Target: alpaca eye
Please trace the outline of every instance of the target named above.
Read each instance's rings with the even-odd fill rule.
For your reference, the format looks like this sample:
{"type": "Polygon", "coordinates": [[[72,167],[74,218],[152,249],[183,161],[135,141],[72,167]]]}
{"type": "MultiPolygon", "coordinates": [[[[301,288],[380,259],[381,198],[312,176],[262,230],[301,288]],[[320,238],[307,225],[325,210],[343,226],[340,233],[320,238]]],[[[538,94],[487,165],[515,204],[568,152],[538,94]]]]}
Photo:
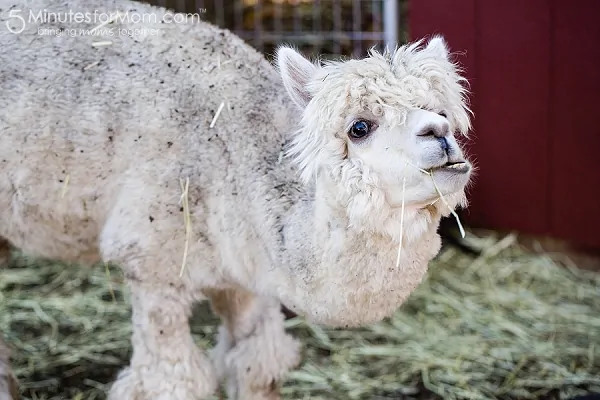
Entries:
{"type": "Polygon", "coordinates": [[[358,139],[360,139],[364,137],[370,133],[371,125],[371,124],[366,121],[362,120],[361,120],[354,122],[348,134],[351,138],[358,139]]]}
{"type": "Polygon", "coordinates": [[[437,114],[439,114],[439,115],[445,118],[447,118],[447,114],[445,112],[441,112],[437,114]]]}

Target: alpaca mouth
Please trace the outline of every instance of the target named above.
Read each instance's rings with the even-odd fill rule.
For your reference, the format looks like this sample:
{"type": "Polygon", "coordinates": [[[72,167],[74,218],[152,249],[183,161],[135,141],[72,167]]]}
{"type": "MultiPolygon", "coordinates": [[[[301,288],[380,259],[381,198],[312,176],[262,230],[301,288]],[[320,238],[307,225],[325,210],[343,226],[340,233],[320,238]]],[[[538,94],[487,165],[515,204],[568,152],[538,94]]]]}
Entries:
{"type": "Polygon", "coordinates": [[[453,162],[447,162],[446,164],[436,167],[431,170],[436,171],[454,173],[458,173],[463,174],[469,172],[471,168],[467,162],[463,161],[457,161],[453,162]]]}

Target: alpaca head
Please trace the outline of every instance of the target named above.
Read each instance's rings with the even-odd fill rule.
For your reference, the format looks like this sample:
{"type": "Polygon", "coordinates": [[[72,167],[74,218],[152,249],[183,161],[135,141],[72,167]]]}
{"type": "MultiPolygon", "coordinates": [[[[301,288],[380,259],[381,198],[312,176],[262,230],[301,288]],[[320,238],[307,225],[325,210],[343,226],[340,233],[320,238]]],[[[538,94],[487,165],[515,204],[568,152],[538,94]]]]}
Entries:
{"type": "Polygon", "coordinates": [[[388,234],[398,239],[400,219],[412,226],[404,234],[406,239],[419,236],[441,215],[448,215],[450,210],[438,196],[438,189],[452,208],[465,204],[465,189],[472,174],[472,167],[456,139],[462,136],[466,137],[470,127],[469,109],[466,103],[466,90],[462,84],[465,80],[457,66],[451,61],[444,39],[435,36],[424,47],[421,41],[382,54],[372,49],[366,59],[318,63],[311,62],[290,47],[280,47],[277,52],[277,65],[287,92],[303,114],[288,154],[294,158],[305,183],[315,182],[325,190],[327,199],[344,208],[351,225],[357,228],[388,234]],[[400,213],[404,201],[404,213],[400,213]]]}

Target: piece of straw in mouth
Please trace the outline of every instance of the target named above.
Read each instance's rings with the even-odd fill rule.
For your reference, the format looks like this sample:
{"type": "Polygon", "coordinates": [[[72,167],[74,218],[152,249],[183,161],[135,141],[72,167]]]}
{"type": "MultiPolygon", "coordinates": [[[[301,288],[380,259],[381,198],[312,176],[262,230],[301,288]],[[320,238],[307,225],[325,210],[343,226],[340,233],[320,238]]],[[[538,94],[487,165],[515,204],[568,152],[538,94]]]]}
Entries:
{"type": "Polygon", "coordinates": [[[182,203],[183,210],[184,214],[184,220],[186,236],[185,242],[183,259],[181,268],[180,273],[180,277],[182,277],[186,265],[188,252],[190,235],[191,231],[191,223],[190,218],[188,197],[189,185],[189,177],[186,177],[185,184],[181,178],[180,180],[180,184],[182,192],[180,203],[182,203]]]}
{"type": "Polygon", "coordinates": [[[432,180],[434,186],[439,196],[439,197],[442,201],[448,208],[456,220],[458,226],[461,234],[461,237],[464,238],[465,236],[465,231],[456,212],[454,210],[449,204],[441,192],[436,183],[432,172],[429,173],[429,174],[432,180]]]}
{"type": "Polygon", "coordinates": [[[439,197],[429,205],[434,205],[440,198],[448,208],[454,217],[460,230],[461,236],[463,239],[465,236],[465,231],[456,212],[454,210],[449,204],[441,192],[436,183],[433,175],[432,171],[427,171],[407,161],[408,164],[417,169],[423,173],[431,177],[434,187],[439,197]]]}
{"type": "Polygon", "coordinates": [[[216,122],[219,117],[222,110],[225,105],[225,102],[221,102],[221,103],[212,121],[211,120],[210,128],[212,128],[215,126],[216,122]]]}
{"type": "Polygon", "coordinates": [[[408,161],[406,161],[406,165],[407,164],[417,169],[421,172],[427,175],[431,175],[430,172],[427,171],[413,164],[408,161]]]}

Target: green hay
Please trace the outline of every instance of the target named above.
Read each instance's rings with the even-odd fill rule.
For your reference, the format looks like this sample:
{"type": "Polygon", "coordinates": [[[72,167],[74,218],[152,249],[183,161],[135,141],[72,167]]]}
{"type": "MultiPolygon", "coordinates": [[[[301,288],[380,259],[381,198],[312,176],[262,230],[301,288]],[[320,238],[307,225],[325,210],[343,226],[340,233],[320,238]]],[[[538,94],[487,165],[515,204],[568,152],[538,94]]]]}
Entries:
{"type": "MultiPolygon", "coordinates": [[[[447,248],[431,265],[430,275],[402,308],[390,319],[365,329],[337,330],[313,326],[298,318],[287,321],[290,331],[305,342],[305,362],[291,374],[281,390],[285,399],[397,399],[401,398],[492,399],[538,398],[553,393],[563,399],[590,391],[600,391],[600,276],[559,265],[548,257],[529,254],[513,244],[513,236],[498,240],[494,237],[478,238],[468,235],[473,244],[486,250],[478,260],[447,248]]],[[[0,328],[15,351],[14,365],[26,399],[103,399],[107,385],[129,357],[130,311],[119,269],[100,267],[86,270],[18,255],[11,268],[0,270],[0,328]]],[[[204,305],[195,312],[193,331],[197,344],[204,346],[213,346],[217,320],[204,305]]]]}

